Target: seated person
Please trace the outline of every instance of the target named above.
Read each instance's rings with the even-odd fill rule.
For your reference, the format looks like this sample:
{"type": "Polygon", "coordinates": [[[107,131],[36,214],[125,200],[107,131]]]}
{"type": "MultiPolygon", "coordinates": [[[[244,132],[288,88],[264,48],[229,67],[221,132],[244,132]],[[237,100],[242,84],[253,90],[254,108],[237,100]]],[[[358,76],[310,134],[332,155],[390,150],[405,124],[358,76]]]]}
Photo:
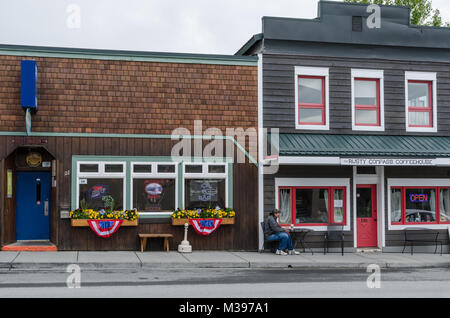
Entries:
{"type": "Polygon", "coordinates": [[[297,255],[301,254],[293,249],[292,240],[288,232],[289,230],[282,227],[278,224],[278,220],[280,216],[280,210],[274,209],[269,216],[266,221],[264,225],[264,235],[266,241],[275,241],[279,240],[280,242],[279,247],[276,252],[277,255],[289,255],[287,254],[293,255],[297,255]],[[288,253],[284,252],[287,248],[288,253]]]}

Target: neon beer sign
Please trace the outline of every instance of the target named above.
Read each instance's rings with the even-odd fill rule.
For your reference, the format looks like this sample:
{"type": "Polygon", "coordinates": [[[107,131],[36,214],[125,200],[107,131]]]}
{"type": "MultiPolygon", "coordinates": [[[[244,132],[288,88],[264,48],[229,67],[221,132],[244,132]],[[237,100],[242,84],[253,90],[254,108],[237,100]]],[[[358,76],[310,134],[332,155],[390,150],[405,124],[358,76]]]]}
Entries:
{"type": "Polygon", "coordinates": [[[410,194],[409,197],[409,201],[412,202],[420,203],[421,202],[428,202],[428,194],[410,194]]]}

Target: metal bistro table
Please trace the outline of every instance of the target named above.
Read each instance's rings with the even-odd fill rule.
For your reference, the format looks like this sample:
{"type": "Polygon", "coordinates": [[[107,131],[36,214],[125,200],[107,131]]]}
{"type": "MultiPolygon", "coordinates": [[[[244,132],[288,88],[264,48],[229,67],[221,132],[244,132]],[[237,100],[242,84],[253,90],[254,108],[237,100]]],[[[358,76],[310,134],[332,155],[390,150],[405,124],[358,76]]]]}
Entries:
{"type": "Polygon", "coordinates": [[[293,243],[294,250],[298,244],[299,243],[300,243],[304,253],[307,248],[311,251],[312,255],[314,255],[314,254],[311,248],[306,244],[305,239],[308,233],[312,232],[312,230],[310,229],[293,228],[289,228],[289,230],[293,243]]]}

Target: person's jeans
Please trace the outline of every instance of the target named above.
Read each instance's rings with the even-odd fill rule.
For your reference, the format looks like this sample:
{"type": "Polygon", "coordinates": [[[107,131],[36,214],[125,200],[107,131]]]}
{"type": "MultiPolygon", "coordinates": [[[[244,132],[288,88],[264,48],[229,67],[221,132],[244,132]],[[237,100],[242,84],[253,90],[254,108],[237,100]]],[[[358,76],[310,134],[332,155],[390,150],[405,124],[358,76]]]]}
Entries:
{"type": "Polygon", "coordinates": [[[291,237],[290,236],[290,235],[285,232],[278,232],[280,233],[273,234],[267,237],[266,240],[269,241],[275,241],[280,240],[279,248],[278,249],[283,251],[287,248],[289,250],[293,250],[293,246],[291,237]]]}

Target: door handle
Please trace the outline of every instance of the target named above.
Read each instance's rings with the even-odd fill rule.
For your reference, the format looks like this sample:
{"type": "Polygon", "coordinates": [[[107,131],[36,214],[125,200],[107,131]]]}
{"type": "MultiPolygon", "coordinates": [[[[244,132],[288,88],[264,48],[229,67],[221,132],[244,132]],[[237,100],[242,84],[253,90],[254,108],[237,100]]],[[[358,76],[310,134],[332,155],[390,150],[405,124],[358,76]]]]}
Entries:
{"type": "Polygon", "coordinates": [[[40,205],[41,201],[41,186],[40,179],[36,179],[36,204],[39,205],[40,205]]]}
{"type": "Polygon", "coordinates": [[[48,216],[49,210],[49,202],[47,198],[44,203],[44,215],[47,216],[48,216]]]}

